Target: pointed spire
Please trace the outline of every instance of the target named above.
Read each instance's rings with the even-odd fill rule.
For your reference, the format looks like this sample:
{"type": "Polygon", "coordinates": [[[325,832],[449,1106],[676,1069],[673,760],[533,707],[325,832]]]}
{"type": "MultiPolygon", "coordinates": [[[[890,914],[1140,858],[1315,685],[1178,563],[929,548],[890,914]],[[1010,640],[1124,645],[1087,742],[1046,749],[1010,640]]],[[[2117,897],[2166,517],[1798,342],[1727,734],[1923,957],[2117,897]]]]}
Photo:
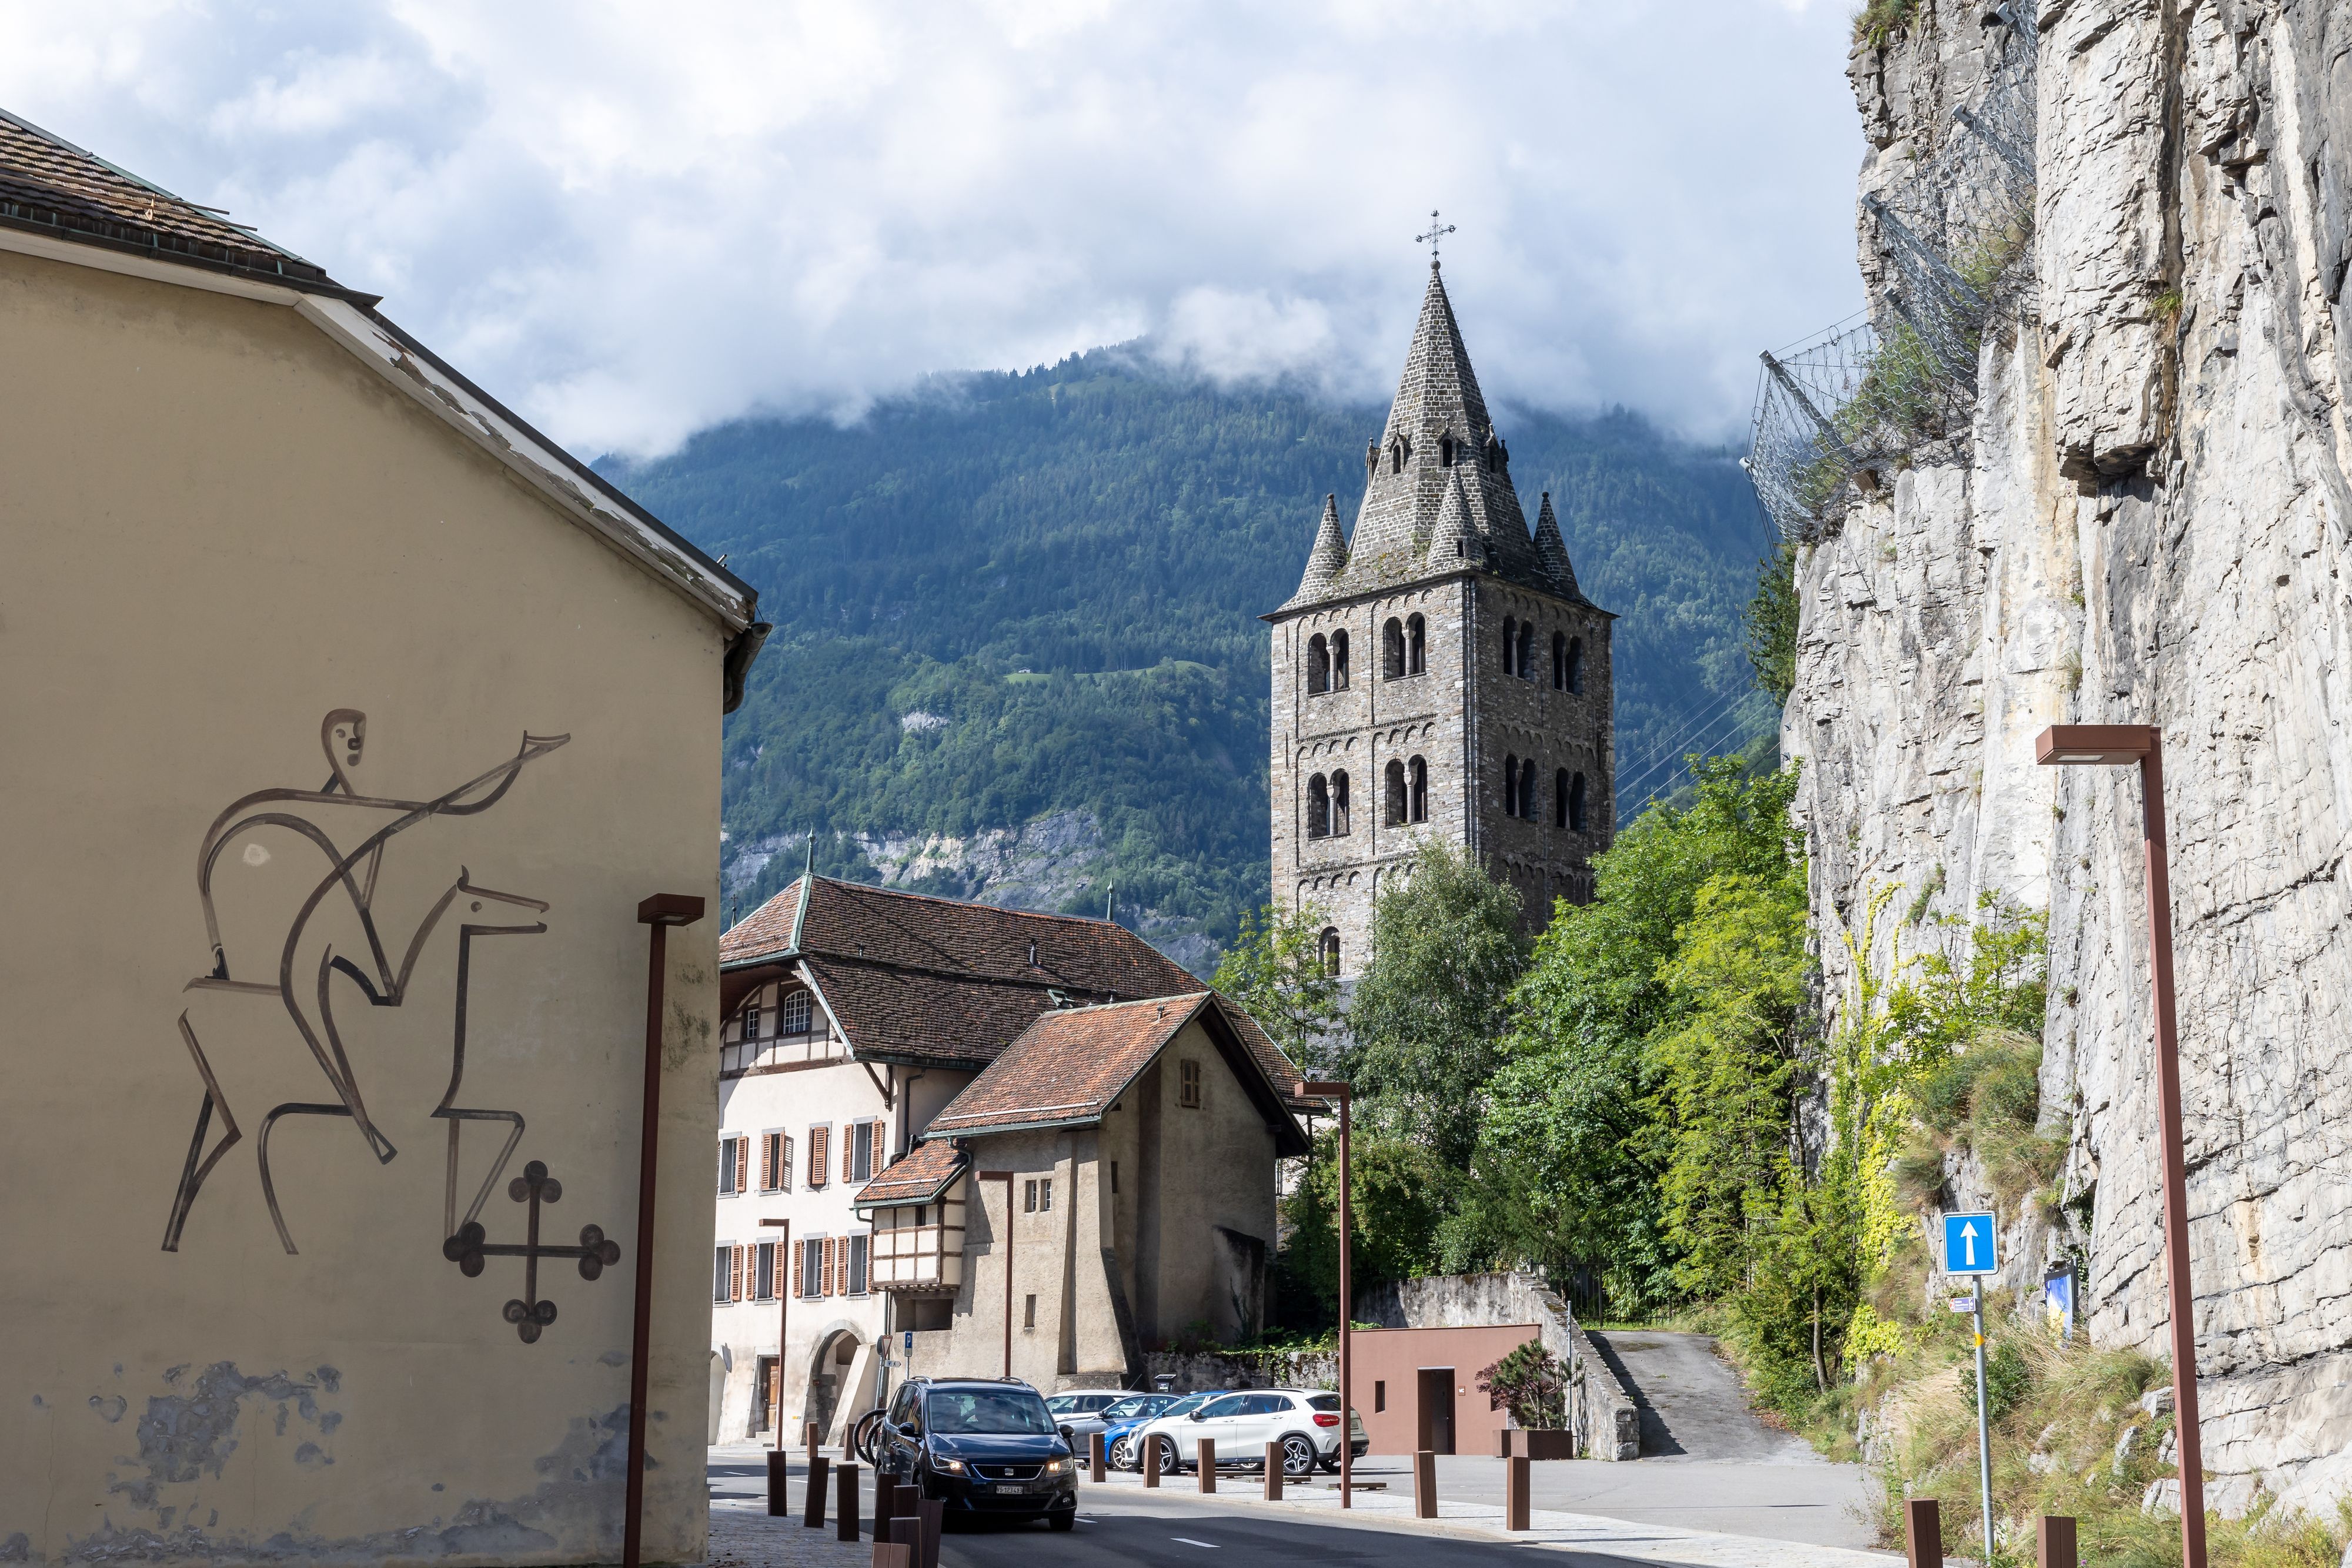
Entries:
{"type": "Polygon", "coordinates": [[[1349,563],[1349,547],[1342,531],[1336,506],[1336,494],[1327,494],[1326,503],[1301,582],[1289,603],[1301,604],[1314,601],[1334,590],[1349,563]]]}
{"type": "Polygon", "coordinates": [[[1487,550],[1472,516],[1459,468],[1452,473],[1429,545],[1427,563],[1433,570],[1450,570],[1467,562],[1485,565],[1487,550]]]}
{"type": "Polygon", "coordinates": [[[1539,560],[1559,591],[1570,599],[1581,599],[1569,555],[1556,517],[1549,494],[1547,490],[1542,495],[1534,537],[1534,545],[1539,560]]]}

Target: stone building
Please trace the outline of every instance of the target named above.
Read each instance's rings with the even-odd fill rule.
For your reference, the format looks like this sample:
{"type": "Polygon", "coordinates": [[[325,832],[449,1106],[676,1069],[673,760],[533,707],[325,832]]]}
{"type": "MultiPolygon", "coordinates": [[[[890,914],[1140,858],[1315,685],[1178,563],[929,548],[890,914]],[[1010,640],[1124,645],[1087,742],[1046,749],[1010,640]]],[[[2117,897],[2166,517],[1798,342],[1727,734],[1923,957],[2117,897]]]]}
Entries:
{"type": "MultiPolygon", "coordinates": [[[[650,895],[717,896],[721,725],[762,634],[752,591],[571,458],[327,271],[16,119],[0,114],[0,420],[10,458],[0,488],[0,752],[11,896],[0,916],[0,1238],[1,1562],[610,1563],[621,1558],[632,1374],[650,941],[639,907],[650,895]]],[[[702,1272],[717,1086],[716,920],[666,934],[658,1248],[650,1316],[646,1560],[694,1563],[704,1553],[702,1272]]]]}
{"type": "Polygon", "coordinates": [[[913,894],[806,874],[730,929],[722,941],[717,1196],[711,1265],[712,1440],[816,1420],[831,1440],[877,1400],[894,1336],[916,1333],[919,1372],[971,1359],[946,1346],[1003,1342],[1002,1236],[1012,1218],[988,1172],[1021,1172],[1019,1295],[1026,1300],[1016,1347],[1051,1343],[1052,1355],[1015,1354],[1014,1370],[1049,1385],[1073,1354],[1092,1372],[1118,1366],[1134,1335],[1177,1331],[1199,1316],[1215,1320],[1210,1230],[1163,1232],[1163,1191],[1193,1220],[1272,1245],[1275,1155],[1304,1149],[1287,1113],[1291,1067],[1252,1021],[1231,1009],[1204,1009],[1200,981],[1117,924],[913,894]],[[1045,1235],[1058,1225],[1065,1251],[1080,1223],[1111,1226],[1101,1244],[1127,1260],[1118,1281],[1081,1290],[1057,1252],[1045,1235]],[[1168,1036],[1138,1056],[1108,1020],[1159,1019],[1164,1002],[1168,1036]],[[1168,1048],[1191,1065],[1193,1104],[1181,1083],[1162,1093],[1156,1064],[1168,1048]],[[1214,1064],[1235,1048],[1250,1059],[1235,1088],[1214,1064]],[[1112,1060],[1134,1069],[1113,1087],[1120,1110],[1100,1097],[1112,1060]],[[1144,1125],[1164,1100],[1176,1124],[1164,1141],[1144,1125]],[[1262,1128],[1265,1094],[1276,1093],[1282,1127],[1262,1128]],[[985,1169],[977,1194],[965,1169],[975,1158],[985,1169]],[[1195,1151],[1205,1127],[1229,1128],[1195,1151]],[[1095,1196],[1097,1168],[1116,1191],[1095,1196]],[[1010,1083],[1051,1090],[1025,1099],[1010,1083]]]}
{"type": "Polygon", "coordinates": [[[1547,925],[1555,899],[1585,902],[1591,894],[1591,858],[1613,839],[1611,623],[1614,618],[1581,594],[1548,493],[1531,535],[1434,260],[1416,329],[1387,424],[1365,450],[1366,486],[1352,534],[1342,535],[1335,497],[1328,499],[1298,591],[1266,620],[1273,624],[1271,794],[1273,890],[1278,903],[1323,910],[1326,960],[1345,977],[1362,966],[1381,879],[1406,873],[1420,844],[1433,839],[1467,848],[1519,893],[1530,930],[1547,925]]]}

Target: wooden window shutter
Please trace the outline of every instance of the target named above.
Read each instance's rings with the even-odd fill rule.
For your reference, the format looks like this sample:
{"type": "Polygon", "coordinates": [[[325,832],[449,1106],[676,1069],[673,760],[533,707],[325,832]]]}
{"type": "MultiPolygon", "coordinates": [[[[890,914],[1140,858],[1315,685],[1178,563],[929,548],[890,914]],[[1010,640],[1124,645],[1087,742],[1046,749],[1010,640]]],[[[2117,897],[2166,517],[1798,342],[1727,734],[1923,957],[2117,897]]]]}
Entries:
{"type": "Polygon", "coordinates": [[[792,1280],[792,1292],[796,1296],[804,1295],[804,1262],[805,1244],[793,1246],[792,1280]]]}
{"type": "Polygon", "coordinates": [[[822,1297],[834,1295],[833,1279],[835,1245],[834,1239],[825,1237],[822,1242],[820,1256],[820,1274],[819,1293],[822,1297]]]}
{"type": "Polygon", "coordinates": [[[811,1144],[809,1162],[809,1186],[813,1187],[824,1186],[827,1179],[827,1156],[830,1127],[817,1126],[811,1129],[811,1144]]]}
{"type": "Polygon", "coordinates": [[[749,1137],[740,1137],[734,1140],[735,1167],[735,1190],[740,1193],[747,1190],[749,1137]]]}
{"type": "Polygon", "coordinates": [[[781,1140],[778,1165],[778,1187],[782,1190],[790,1190],[793,1167],[794,1142],[789,1135],[780,1135],[781,1140]]]}
{"type": "Polygon", "coordinates": [[[742,1297],[741,1281],[742,1262],[742,1249],[739,1247],[730,1247],[730,1270],[729,1298],[730,1301],[740,1301],[742,1297]]]}
{"type": "Polygon", "coordinates": [[[763,1191],[772,1190],[775,1185],[774,1176],[774,1158],[776,1151],[776,1135],[772,1134],[762,1134],[761,1144],[762,1153],[761,1166],[761,1186],[763,1191]]]}
{"type": "Polygon", "coordinates": [[[845,1295],[849,1294],[849,1262],[851,1248],[849,1239],[844,1236],[837,1244],[835,1262],[836,1293],[845,1295]]]}
{"type": "Polygon", "coordinates": [[[842,1149],[843,1161],[841,1179],[845,1183],[854,1179],[853,1154],[856,1139],[856,1124],[845,1124],[842,1149]]]}

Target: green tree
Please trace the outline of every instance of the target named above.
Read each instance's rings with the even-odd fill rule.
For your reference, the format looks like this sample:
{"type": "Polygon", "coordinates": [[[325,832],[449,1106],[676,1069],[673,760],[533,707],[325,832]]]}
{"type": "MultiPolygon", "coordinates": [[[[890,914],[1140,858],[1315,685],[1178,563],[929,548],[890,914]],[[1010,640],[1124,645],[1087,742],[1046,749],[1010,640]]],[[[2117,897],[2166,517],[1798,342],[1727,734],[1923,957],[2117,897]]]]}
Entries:
{"type": "Polygon", "coordinates": [[[1793,688],[1800,605],[1794,584],[1795,546],[1782,541],[1759,562],[1755,588],[1745,612],[1746,650],[1759,687],[1771,695],[1776,703],[1785,706],[1793,688]]]}
{"type": "Polygon", "coordinates": [[[1433,842],[1418,852],[1411,876],[1385,881],[1375,905],[1370,955],[1349,1005],[1347,1067],[1371,1124],[1425,1147],[1454,1171],[1467,1170],[1479,1136],[1489,1080],[1501,1059],[1500,1043],[1508,1028],[1508,1000],[1526,966],[1528,946],[1520,929],[1518,895],[1493,879],[1472,853],[1433,842]]]}
{"type": "MultiPolygon", "coordinates": [[[[1438,1271],[1441,1260],[1434,1242],[1456,1178],[1427,1146],[1405,1139],[1358,1130],[1350,1154],[1351,1285],[1358,1294],[1376,1285],[1438,1271]]],[[[1319,1133],[1303,1178],[1283,1204],[1283,1217],[1290,1229],[1281,1259],[1287,1289],[1306,1296],[1304,1318],[1286,1302],[1286,1314],[1297,1328],[1335,1322],[1338,1301],[1338,1235],[1339,1161],[1336,1126],[1319,1133]]]]}
{"type": "Polygon", "coordinates": [[[1213,983],[1219,992],[1248,1011],[1296,1065],[1318,1069],[1327,1041],[1341,1016],[1339,982],[1322,962],[1319,939],[1328,916],[1320,907],[1309,904],[1289,911],[1271,903],[1243,917],[1236,939],[1221,958],[1213,983]]]}

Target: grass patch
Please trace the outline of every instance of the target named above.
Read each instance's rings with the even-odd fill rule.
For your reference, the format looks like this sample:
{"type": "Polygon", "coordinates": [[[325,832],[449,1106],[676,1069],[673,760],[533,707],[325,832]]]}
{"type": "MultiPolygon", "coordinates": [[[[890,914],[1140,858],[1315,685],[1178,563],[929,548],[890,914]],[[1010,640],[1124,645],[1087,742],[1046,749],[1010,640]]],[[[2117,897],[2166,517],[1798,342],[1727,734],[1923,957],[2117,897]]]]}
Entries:
{"type": "Polygon", "coordinates": [[[1873,48],[1883,49],[1907,30],[1916,16],[1918,0],[1868,0],[1853,16],[1853,35],[1855,41],[1868,44],[1873,48]]]}

